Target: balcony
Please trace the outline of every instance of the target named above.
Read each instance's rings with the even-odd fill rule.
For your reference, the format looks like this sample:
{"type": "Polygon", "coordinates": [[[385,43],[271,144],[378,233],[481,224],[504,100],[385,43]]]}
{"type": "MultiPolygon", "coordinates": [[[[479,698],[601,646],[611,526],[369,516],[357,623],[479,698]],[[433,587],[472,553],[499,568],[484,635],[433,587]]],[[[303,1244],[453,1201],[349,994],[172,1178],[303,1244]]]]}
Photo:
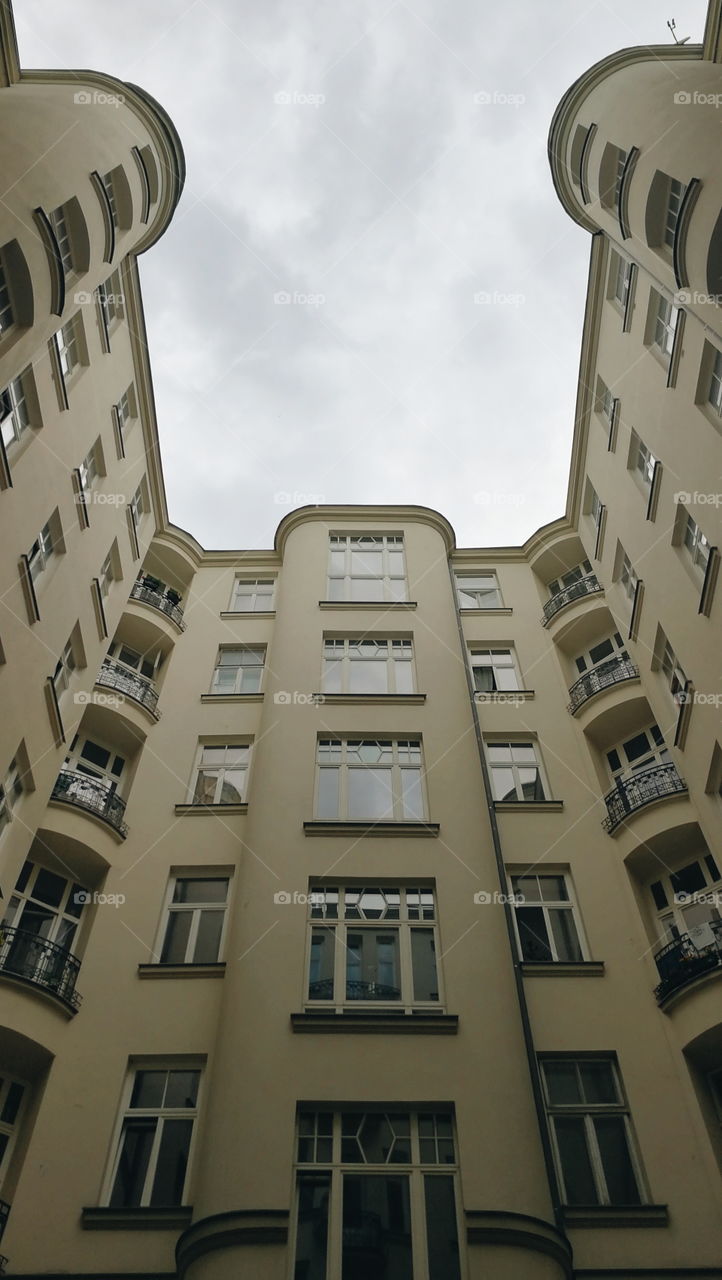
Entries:
{"type": "Polygon", "coordinates": [[[552,618],[569,603],[582,598],[602,592],[603,588],[593,573],[576,581],[555,594],[543,605],[542,625],[547,625],[552,618]]]}
{"type": "Polygon", "coordinates": [[[128,829],[124,821],[125,802],[103,779],[74,770],[63,768],[56,781],[51,794],[51,800],[75,806],[99,818],[108,824],[125,839],[128,829]]]}
{"type": "Polygon", "coordinates": [[[66,949],[39,936],[35,933],[14,927],[3,926],[0,930],[0,973],[19,979],[54,995],[73,1012],[80,1006],[80,997],[74,989],[80,961],[66,949]]]}
{"type": "Polygon", "coordinates": [[[639,678],[639,668],[627,658],[618,656],[583,674],[569,689],[570,700],[568,711],[573,715],[590,698],[614,685],[639,678]]]}
{"type": "Polygon", "coordinates": [[[110,659],[105,659],[95,683],[96,685],[112,689],[136,702],[151,714],[157,720],[161,717],[157,709],[158,693],[153,681],[110,659]]]}
{"type": "Polygon", "coordinates": [[[184,631],[186,626],[183,620],[183,610],[180,604],[180,596],[173,590],[165,587],[159,580],[148,577],[137,579],[131,589],[130,598],[150,606],[165,614],[173,621],[180,631],[184,631]]]}
{"type": "Polygon", "coordinates": [[[604,796],[608,816],[602,822],[604,829],[611,834],[627,817],[653,802],[673,795],[686,794],[688,787],[678,773],[675,765],[670,762],[651,767],[634,774],[618,779],[614,788],[604,796]]]}
{"type": "Polygon", "coordinates": [[[654,955],[661,980],[654,993],[658,1003],[663,1004],[668,997],[705,974],[722,967],[722,921],[710,921],[710,928],[715,937],[715,942],[698,949],[687,933],[667,945],[654,955]]]}

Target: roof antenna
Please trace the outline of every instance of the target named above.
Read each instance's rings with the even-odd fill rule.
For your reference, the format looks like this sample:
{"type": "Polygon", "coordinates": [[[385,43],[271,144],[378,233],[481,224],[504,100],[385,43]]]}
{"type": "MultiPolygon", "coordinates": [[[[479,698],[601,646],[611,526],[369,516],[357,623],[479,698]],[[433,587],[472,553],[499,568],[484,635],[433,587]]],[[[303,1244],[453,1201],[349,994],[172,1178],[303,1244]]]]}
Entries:
{"type": "Polygon", "coordinates": [[[679,40],[676,34],[676,21],[673,19],[667,21],[667,25],[671,33],[676,44],[681,46],[687,43],[691,37],[687,36],[679,40]]]}

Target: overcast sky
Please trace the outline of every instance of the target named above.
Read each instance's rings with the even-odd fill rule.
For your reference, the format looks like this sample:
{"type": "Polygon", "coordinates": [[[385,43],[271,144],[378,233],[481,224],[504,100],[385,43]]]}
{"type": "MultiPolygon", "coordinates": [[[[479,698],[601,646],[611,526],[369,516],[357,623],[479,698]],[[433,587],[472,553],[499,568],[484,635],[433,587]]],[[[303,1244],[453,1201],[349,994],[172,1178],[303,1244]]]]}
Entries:
{"type": "Polygon", "coordinates": [[[164,104],[180,132],[189,167],[185,191],[169,232],[140,261],[170,515],[209,548],[267,547],[283,514],[304,503],[424,503],[451,519],[460,545],[517,544],[564,509],[590,237],[569,220],[554,194],[546,158],[546,137],[553,110],[568,85],[593,62],[622,46],[670,41],[665,19],[676,17],[678,35],[701,41],[706,0],[607,0],[506,0],[194,0],[14,0],[21,60],[28,67],[89,67],[140,84],[164,104]]]}

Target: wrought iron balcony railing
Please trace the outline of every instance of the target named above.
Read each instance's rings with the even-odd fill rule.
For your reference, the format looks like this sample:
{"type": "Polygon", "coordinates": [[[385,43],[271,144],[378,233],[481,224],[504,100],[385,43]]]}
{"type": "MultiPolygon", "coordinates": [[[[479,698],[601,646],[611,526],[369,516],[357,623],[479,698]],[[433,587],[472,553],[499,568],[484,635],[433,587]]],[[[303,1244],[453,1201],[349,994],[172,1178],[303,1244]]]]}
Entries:
{"type": "Polygon", "coordinates": [[[655,990],[657,1001],[661,1003],[670,995],[706,973],[722,967],[722,921],[710,921],[710,927],[715,937],[715,942],[699,949],[686,933],[668,944],[655,954],[655,959],[661,980],[655,990]]]}
{"type": "Polygon", "coordinates": [[[127,827],[124,821],[125,801],[101,779],[75,770],[63,768],[56,781],[51,796],[52,800],[76,806],[91,813],[105,821],[124,837],[127,835],[127,827]]]}
{"type": "Polygon", "coordinates": [[[171,593],[160,584],[155,585],[155,580],[139,579],[133,584],[130,594],[130,598],[152,606],[170,617],[182,632],[186,626],[183,620],[183,610],[175,593],[171,593]]]}
{"type": "Polygon", "coordinates": [[[687,785],[678,773],[675,765],[670,762],[656,765],[625,777],[618,778],[614,788],[606,794],[604,798],[607,809],[607,815],[602,824],[605,830],[611,833],[627,817],[652,802],[670,796],[687,792],[687,785]]]}
{"type": "MultiPolygon", "coordinates": [[[[2,925],[0,929],[0,973],[19,978],[55,995],[74,1011],[79,1007],[80,998],[74,988],[80,964],[79,960],[66,949],[31,932],[19,928],[2,925]]],[[[0,1227],[5,1224],[0,1216],[0,1227]]]]}
{"type": "Polygon", "coordinates": [[[158,692],[153,681],[138,674],[112,659],[105,659],[95,683],[99,686],[110,688],[138,703],[152,714],[156,720],[160,718],[160,713],[157,709],[158,692]]]}
{"type": "Polygon", "coordinates": [[[627,658],[617,656],[584,673],[569,689],[570,701],[567,708],[573,715],[590,697],[618,683],[639,678],[639,668],[627,658]]]}
{"type": "Polygon", "coordinates": [[[603,588],[593,573],[579,579],[555,594],[544,604],[542,622],[545,626],[560,610],[573,601],[589,595],[601,592],[603,588]]]}
{"type": "MultiPolygon", "coordinates": [[[[346,1000],[391,1000],[398,1001],[401,997],[400,990],[390,985],[352,980],[346,982],[346,1000]]],[[[309,999],[333,999],[334,989],[333,979],[325,979],[310,983],[309,988],[309,999]]]]}

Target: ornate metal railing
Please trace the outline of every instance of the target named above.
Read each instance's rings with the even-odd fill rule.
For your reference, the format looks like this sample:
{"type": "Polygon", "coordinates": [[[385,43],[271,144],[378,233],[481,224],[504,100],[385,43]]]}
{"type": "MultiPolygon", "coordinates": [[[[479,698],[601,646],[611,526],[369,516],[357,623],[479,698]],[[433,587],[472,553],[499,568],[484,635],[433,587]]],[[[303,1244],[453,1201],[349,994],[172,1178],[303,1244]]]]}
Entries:
{"type": "Polygon", "coordinates": [[[152,606],[170,617],[182,632],[186,626],[183,620],[183,611],[178,600],[160,586],[150,585],[146,580],[140,579],[134,583],[130,593],[130,598],[152,606]]]}
{"type": "MultiPolygon", "coordinates": [[[[389,985],[370,982],[356,981],[346,981],[346,1000],[399,1000],[401,996],[400,990],[389,985]]],[[[333,979],[325,979],[310,983],[309,988],[309,999],[333,999],[334,989],[333,979]]]]}
{"type": "Polygon", "coordinates": [[[125,838],[128,828],[124,821],[125,801],[101,779],[75,770],[63,768],[56,781],[50,799],[76,806],[93,814],[107,822],[125,838]]]}
{"type": "Polygon", "coordinates": [[[555,594],[544,604],[542,622],[545,626],[557,613],[569,603],[585,596],[601,592],[603,588],[593,573],[576,581],[555,594]]]}
{"type": "Polygon", "coordinates": [[[685,986],[703,974],[722,966],[722,921],[711,921],[710,926],[715,937],[715,942],[699,949],[686,933],[668,944],[655,954],[655,959],[661,980],[654,992],[658,1002],[662,1003],[669,995],[685,986]]]}
{"type": "Polygon", "coordinates": [[[584,673],[569,689],[570,701],[567,709],[573,714],[591,697],[615,684],[638,678],[639,668],[627,658],[617,656],[584,673]]]}
{"type": "Polygon", "coordinates": [[[157,720],[161,717],[157,709],[158,693],[153,681],[134,672],[110,659],[105,659],[95,683],[99,686],[110,688],[138,703],[151,713],[157,720]]]}
{"type": "MultiPolygon", "coordinates": [[[[31,932],[14,927],[2,926],[0,930],[0,973],[19,978],[55,995],[74,1011],[79,1007],[80,998],[74,988],[80,964],[79,960],[66,949],[31,932]]],[[[0,1239],[3,1221],[0,1216],[0,1239]]]]}
{"type": "Polygon", "coordinates": [[[626,817],[652,802],[673,795],[687,792],[687,785],[678,773],[675,765],[670,762],[651,767],[636,773],[618,779],[614,788],[606,794],[604,798],[607,809],[607,815],[602,824],[605,830],[611,833],[626,817]]]}

